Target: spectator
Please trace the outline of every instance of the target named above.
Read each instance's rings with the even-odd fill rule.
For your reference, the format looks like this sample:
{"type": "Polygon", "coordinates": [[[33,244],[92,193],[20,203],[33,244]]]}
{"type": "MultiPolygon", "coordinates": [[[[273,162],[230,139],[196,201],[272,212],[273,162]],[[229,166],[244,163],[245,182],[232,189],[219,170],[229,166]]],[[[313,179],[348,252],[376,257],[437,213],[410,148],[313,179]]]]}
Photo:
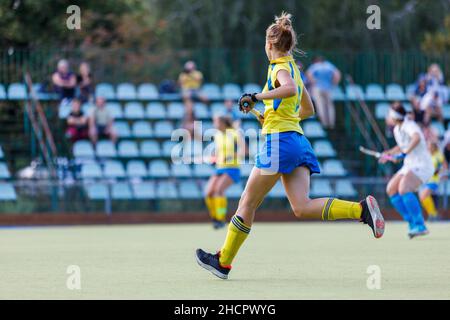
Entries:
{"type": "Polygon", "coordinates": [[[90,136],[92,143],[94,144],[100,139],[104,138],[112,140],[114,143],[117,139],[117,137],[113,127],[113,118],[108,110],[105,106],[105,99],[102,97],[97,97],[95,102],[95,106],[91,113],[89,120],[89,124],[90,136]]]}
{"type": "Polygon", "coordinates": [[[203,77],[202,73],[196,69],[196,65],[193,61],[189,61],[185,63],[183,72],[179,76],[178,82],[181,88],[182,97],[185,106],[186,114],[193,114],[193,102],[197,100],[204,102],[207,102],[207,98],[203,96],[200,92],[201,84],[202,86],[203,77]]]}
{"type": "Polygon", "coordinates": [[[420,101],[420,107],[424,112],[424,122],[429,122],[434,117],[438,118],[439,121],[443,122],[443,116],[442,107],[445,100],[447,98],[445,93],[441,89],[444,83],[444,79],[443,74],[440,68],[437,64],[432,64],[428,69],[427,73],[424,77],[424,81],[426,81],[426,92],[420,101]]]}
{"type": "Polygon", "coordinates": [[[75,98],[71,102],[71,111],[67,118],[67,124],[66,137],[72,141],[70,142],[75,142],[79,140],[86,139],[88,138],[88,118],[86,117],[81,109],[81,101],[75,98]]]}
{"type": "Polygon", "coordinates": [[[91,102],[94,90],[93,87],[92,77],[89,64],[86,62],[82,62],[79,67],[79,72],[77,75],[77,83],[79,91],[78,96],[82,103],[91,102]]]}
{"type": "Polygon", "coordinates": [[[422,124],[424,120],[424,113],[425,113],[421,108],[421,101],[424,95],[426,94],[427,90],[427,83],[425,78],[421,77],[418,82],[415,90],[411,97],[409,99],[412,106],[414,115],[414,119],[417,123],[422,124]]]}
{"type": "Polygon", "coordinates": [[[236,111],[239,110],[235,107],[235,103],[232,99],[228,99],[224,101],[225,109],[225,116],[229,117],[232,121],[233,127],[235,129],[239,129],[241,124],[240,112],[236,111]]]}
{"type": "Polygon", "coordinates": [[[341,77],[341,73],[331,62],[327,61],[322,57],[317,57],[312,65],[308,69],[306,73],[311,87],[311,94],[314,101],[318,116],[324,127],[332,129],[335,127],[335,107],[333,103],[331,94],[333,87],[339,84],[341,77]]]}
{"type": "Polygon", "coordinates": [[[60,100],[66,99],[70,99],[74,98],[75,94],[76,82],[76,78],[75,74],[70,71],[68,60],[63,59],[58,62],[57,67],[57,71],[53,73],[52,78],[52,82],[54,86],[55,90],[60,96],[60,100]]]}

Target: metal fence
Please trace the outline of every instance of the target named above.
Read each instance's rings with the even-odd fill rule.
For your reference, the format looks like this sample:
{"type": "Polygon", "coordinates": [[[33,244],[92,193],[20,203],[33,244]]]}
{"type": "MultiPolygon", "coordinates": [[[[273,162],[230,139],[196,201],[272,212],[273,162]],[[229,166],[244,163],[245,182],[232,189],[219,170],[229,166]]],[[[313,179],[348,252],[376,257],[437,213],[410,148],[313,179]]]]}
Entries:
{"type": "MultiPolygon", "coordinates": [[[[267,59],[263,50],[231,49],[217,49],[207,48],[191,50],[172,50],[144,51],[129,49],[105,49],[91,48],[80,50],[41,49],[33,50],[0,50],[0,83],[7,83],[22,81],[24,69],[30,71],[32,78],[42,82],[49,81],[58,59],[66,58],[71,61],[73,69],[82,61],[87,61],[91,63],[95,80],[99,82],[149,82],[158,83],[165,79],[176,79],[185,61],[191,59],[196,61],[200,70],[204,72],[206,81],[222,84],[227,82],[246,83],[250,82],[263,83],[266,77],[267,59]]],[[[431,63],[436,62],[442,67],[446,76],[450,78],[450,53],[438,55],[431,53],[425,54],[419,51],[406,51],[399,53],[384,51],[341,52],[311,51],[305,50],[305,56],[297,58],[307,67],[315,55],[322,55],[337,65],[339,69],[345,73],[352,75],[356,83],[364,84],[373,83],[395,83],[408,84],[414,82],[418,74],[424,72],[431,63]]]]}

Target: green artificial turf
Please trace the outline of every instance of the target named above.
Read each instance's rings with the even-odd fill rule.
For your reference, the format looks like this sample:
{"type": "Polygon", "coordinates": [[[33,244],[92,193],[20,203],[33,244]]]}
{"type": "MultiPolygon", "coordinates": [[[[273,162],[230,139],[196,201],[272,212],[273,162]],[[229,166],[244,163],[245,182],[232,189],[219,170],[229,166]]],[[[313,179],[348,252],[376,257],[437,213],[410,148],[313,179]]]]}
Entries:
{"type": "Polygon", "coordinates": [[[423,299],[450,299],[450,223],[436,223],[428,225],[432,234],[426,237],[409,240],[406,235],[406,225],[401,223],[387,223],[385,237],[377,240],[373,238],[368,227],[357,223],[300,223],[256,223],[236,259],[228,281],[220,280],[198,266],[194,258],[195,249],[199,247],[211,251],[218,249],[224,240],[226,230],[215,231],[207,224],[136,225],[132,226],[44,227],[8,229],[0,229],[0,299],[423,299]],[[69,276],[66,272],[69,265],[78,265],[81,271],[81,290],[69,290],[65,284],[69,276]],[[372,290],[367,289],[368,268],[371,264],[378,266],[381,273],[381,288],[372,290]]]}

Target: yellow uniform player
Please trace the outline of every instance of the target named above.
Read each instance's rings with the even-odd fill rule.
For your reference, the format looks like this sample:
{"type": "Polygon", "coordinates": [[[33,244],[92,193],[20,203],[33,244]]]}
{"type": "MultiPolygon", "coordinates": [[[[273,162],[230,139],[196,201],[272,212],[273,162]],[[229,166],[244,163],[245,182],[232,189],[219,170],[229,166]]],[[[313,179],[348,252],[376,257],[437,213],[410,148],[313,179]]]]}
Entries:
{"type": "Polygon", "coordinates": [[[370,195],[359,203],[332,198],[309,199],[310,174],[320,173],[318,162],[310,143],[304,135],[299,123],[302,119],[306,119],[314,114],[314,108],[308,92],[303,85],[298,68],[292,55],[296,48],[296,35],[291,22],[291,15],[284,13],[267,28],[265,49],[269,62],[267,82],[262,93],[244,94],[239,101],[240,110],[246,113],[251,112],[257,101],[264,101],[265,107],[262,133],[265,138],[265,143],[256,158],[256,163],[252,171],[240,200],[238,208],[229,225],[225,241],[219,252],[212,254],[197,248],[196,257],[199,265],[220,278],[227,279],[231,268],[231,263],[250,232],[256,211],[266,195],[281,177],[287,197],[296,216],[321,220],[352,219],[358,220],[370,226],[376,239],[384,234],[384,220],[375,198],[370,195]]]}
{"type": "Polygon", "coordinates": [[[240,183],[240,159],[245,148],[243,140],[238,131],[233,128],[232,119],[226,116],[214,117],[214,125],[218,132],[214,135],[215,151],[216,171],[214,175],[210,177],[206,190],[205,202],[212,220],[214,228],[220,228],[225,225],[227,210],[227,199],[224,192],[234,183],[240,183]]]}
{"type": "Polygon", "coordinates": [[[447,163],[443,154],[440,150],[436,142],[428,142],[428,148],[431,154],[433,164],[434,168],[434,174],[428,182],[424,184],[424,188],[420,192],[420,198],[422,206],[428,214],[428,220],[436,220],[438,217],[438,213],[433,196],[437,196],[437,194],[442,174],[442,178],[446,179],[446,175],[448,168],[447,163]]]}

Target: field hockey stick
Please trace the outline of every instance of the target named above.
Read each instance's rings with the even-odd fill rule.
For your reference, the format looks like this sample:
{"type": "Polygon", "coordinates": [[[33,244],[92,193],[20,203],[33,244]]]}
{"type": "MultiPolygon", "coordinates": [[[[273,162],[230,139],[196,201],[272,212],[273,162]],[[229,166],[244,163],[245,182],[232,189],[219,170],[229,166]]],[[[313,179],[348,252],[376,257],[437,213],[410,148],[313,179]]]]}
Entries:
{"type": "Polygon", "coordinates": [[[368,149],[362,146],[360,146],[359,149],[362,153],[376,158],[379,159],[384,159],[390,161],[397,161],[401,160],[405,158],[406,154],[402,153],[401,153],[397,155],[388,155],[380,153],[380,152],[368,149]]]}
{"type": "Polygon", "coordinates": [[[377,158],[377,159],[381,158],[382,154],[380,152],[368,149],[362,146],[359,146],[359,149],[361,153],[377,158]]]}
{"type": "MultiPolygon", "coordinates": [[[[261,124],[264,122],[264,117],[262,113],[256,109],[253,108],[248,112],[254,115],[261,124]]],[[[250,106],[248,102],[244,102],[243,104],[244,108],[248,108],[250,106]]]]}

